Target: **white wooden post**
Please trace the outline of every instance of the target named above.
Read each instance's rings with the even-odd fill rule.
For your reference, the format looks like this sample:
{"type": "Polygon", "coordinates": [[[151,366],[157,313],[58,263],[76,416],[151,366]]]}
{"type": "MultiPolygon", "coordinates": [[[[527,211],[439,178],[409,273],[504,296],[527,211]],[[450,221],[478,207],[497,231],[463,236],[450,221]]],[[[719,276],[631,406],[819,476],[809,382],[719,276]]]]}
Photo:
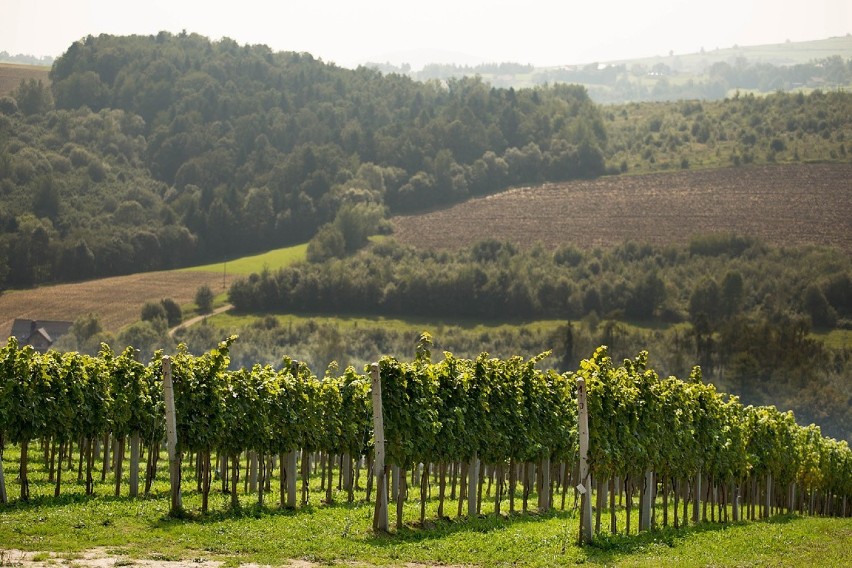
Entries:
{"type": "Polygon", "coordinates": [[[380,373],[378,363],[372,363],[371,368],[371,377],[375,447],[374,468],[374,477],[376,481],[376,495],[373,525],[375,531],[388,531],[388,514],[387,489],[385,475],[385,444],[383,422],[380,373]]]}
{"type": "Polygon", "coordinates": [[[249,492],[253,493],[257,491],[258,479],[258,455],[256,451],[252,450],[248,451],[249,471],[248,477],[249,485],[249,492]]]}
{"type": "MultiPolygon", "coordinates": [[[[2,461],[4,447],[0,446],[0,503],[7,503],[8,501],[3,470],[3,459],[2,461]]],[[[69,455],[71,453],[69,447],[69,455]]]]}
{"type": "Polygon", "coordinates": [[[478,504],[478,491],[480,468],[480,462],[476,451],[473,455],[470,461],[468,475],[468,491],[467,495],[468,501],[468,517],[471,518],[477,516],[478,504]]]}
{"type": "Polygon", "coordinates": [[[539,501],[540,505],[539,507],[542,512],[546,512],[550,510],[551,506],[550,497],[550,490],[551,480],[550,476],[551,472],[549,452],[542,460],[541,470],[542,476],[542,486],[539,501]]]}
{"type": "Polygon", "coordinates": [[[394,464],[391,468],[391,499],[395,502],[398,498],[400,486],[400,467],[394,464]]]}
{"type": "Polygon", "coordinates": [[[738,522],[740,519],[740,485],[736,481],[733,485],[732,497],[732,517],[734,522],[738,522]]]}
{"type": "Polygon", "coordinates": [[[287,477],[286,483],[287,495],[287,506],[290,508],[295,509],[297,505],[297,453],[295,449],[286,454],[286,460],[285,469],[287,477]]]}
{"type": "Polygon", "coordinates": [[[701,484],[702,476],[700,466],[699,470],[695,477],[693,496],[693,504],[692,519],[693,523],[698,523],[700,519],[701,488],[701,484]]]}
{"type": "Polygon", "coordinates": [[[580,534],[579,540],[580,544],[592,542],[591,486],[589,476],[588,456],[589,436],[587,397],[585,382],[584,378],[577,378],[578,418],[580,478],[577,488],[581,495],[581,511],[580,534]]]}
{"type": "Polygon", "coordinates": [[[129,483],[130,484],[129,493],[130,497],[138,497],[139,473],[140,447],[140,435],[138,431],[134,431],[131,436],[130,446],[130,460],[129,483]]]}
{"type": "Polygon", "coordinates": [[[164,356],[162,362],[163,368],[164,396],[166,409],[167,448],[169,464],[171,491],[171,504],[170,515],[177,515],[183,510],[182,503],[180,471],[180,463],[176,449],[177,443],[176,418],[170,356],[164,356]]]}
{"type": "Polygon", "coordinates": [[[764,503],[764,518],[768,518],[771,516],[772,494],[772,477],[770,473],[767,473],[766,480],[765,505],[764,503]]]}
{"type": "Polygon", "coordinates": [[[640,530],[651,530],[651,505],[653,497],[653,472],[649,470],[645,472],[644,489],[642,493],[641,511],[640,526],[640,530]]]}

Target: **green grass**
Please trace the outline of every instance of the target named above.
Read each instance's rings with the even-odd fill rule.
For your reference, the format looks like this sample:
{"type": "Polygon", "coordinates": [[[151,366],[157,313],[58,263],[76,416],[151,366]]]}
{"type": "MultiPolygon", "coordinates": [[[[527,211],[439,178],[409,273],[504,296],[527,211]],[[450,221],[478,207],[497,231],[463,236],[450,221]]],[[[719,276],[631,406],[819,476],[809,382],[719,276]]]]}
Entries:
{"type": "Polygon", "coordinates": [[[287,266],[296,262],[306,260],[307,243],[297,245],[273,250],[257,255],[243,257],[227,261],[182,269],[183,271],[224,272],[230,274],[249,275],[253,273],[260,273],[263,269],[275,270],[287,266]]]}
{"type": "MultiPolygon", "coordinates": [[[[494,516],[492,498],[483,498],[483,515],[475,518],[456,517],[457,503],[449,500],[444,511],[453,518],[437,520],[437,487],[427,505],[427,524],[419,526],[419,491],[413,487],[404,508],[404,527],[394,528],[394,504],[390,508],[391,535],[375,535],[371,529],[373,505],[364,501],[364,492],[357,492],[355,503],[347,504],[345,492],[335,491],[333,504],[324,504],[318,475],[313,476],[309,505],[292,510],[278,509],[277,472],[264,507],[256,505],[256,495],[241,495],[239,510],[230,510],[228,495],[222,494],[214,480],[208,515],[200,515],[200,496],[195,490],[190,469],[184,469],[183,498],[188,513],[182,518],[170,518],[165,455],[151,497],[132,499],[113,495],[112,476],[95,487],[96,497],[86,497],[74,471],[65,473],[61,497],[54,498],[38,451],[33,447],[31,471],[31,502],[16,501],[17,448],[8,446],[4,463],[11,502],[0,507],[0,548],[59,553],[67,558],[97,546],[130,559],[178,560],[220,560],[230,567],[249,562],[282,566],[295,559],[330,565],[404,565],[408,564],[490,566],[560,566],[571,564],[615,566],[848,566],[847,550],[852,534],[852,520],[779,515],[767,521],[726,524],[707,522],[678,530],[667,528],[640,534],[598,536],[592,546],[580,547],[576,544],[578,521],[570,492],[565,511],[508,515],[508,499],[503,502],[504,516],[494,516]]],[[[621,531],[625,523],[624,508],[618,507],[618,522],[621,531]]],[[[559,508],[562,497],[556,496],[555,505],[559,508]]]]}
{"type": "MultiPolygon", "coordinates": [[[[482,322],[482,320],[461,318],[449,320],[438,320],[422,317],[401,317],[397,318],[371,315],[370,314],[338,316],[323,314],[273,314],[281,326],[305,324],[311,321],[319,325],[331,324],[342,330],[357,328],[380,328],[390,331],[402,332],[414,330],[419,331],[427,329],[432,333],[438,333],[446,327],[456,327],[473,332],[498,331],[502,329],[514,329],[521,326],[537,330],[552,330],[565,323],[564,320],[551,320],[496,322],[482,322]]],[[[209,318],[208,323],[223,329],[232,330],[251,325],[264,316],[241,313],[224,313],[209,318]]]]}
{"type": "Polygon", "coordinates": [[[824,330],[813,331],[810,336],[815,339],[821,341],[828,347],[834,349],[842,349],[852,347],[852,330],[836,329],[824,330]]]}

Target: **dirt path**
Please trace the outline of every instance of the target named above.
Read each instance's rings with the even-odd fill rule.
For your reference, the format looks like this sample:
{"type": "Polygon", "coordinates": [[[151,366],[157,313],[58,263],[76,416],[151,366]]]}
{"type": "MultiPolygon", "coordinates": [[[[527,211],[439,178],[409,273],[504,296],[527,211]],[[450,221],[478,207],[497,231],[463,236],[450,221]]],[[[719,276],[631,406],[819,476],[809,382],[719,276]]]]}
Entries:
{"type": "MultiPolygon", "coordinates": [[[[192,559],[179,561],[160,559],[135,559],[121,554],[119,550],[100,547],[74,553],[32,552],[13,549],[7,550],[0,548],[0,566],[19,566],[29,568],[56,568],[56,565],[74,567],[112,568],[118,566],[129,566],[151,568],[217,568],[223,565],[222,561],[210,560],[200,556],[192,559]]],[[[320,565],[302,560],[289,560],[281,565],[293,568],[312,568],[320,565]]],[[[267,565],[262,565],[251,563],[240,564],[240,568],[266,568],[267,565]]]]}
{"type": "Polygon", "coordinates": [[[198,323],[211,316],[223,313],[233,308],[232,304],[227,304],[218,308],[217,308],[208,314],[203,314],[189,319],[174,327],[169,330],[169,334],[172,338],[178,329],[189,327],[198,323]]]}

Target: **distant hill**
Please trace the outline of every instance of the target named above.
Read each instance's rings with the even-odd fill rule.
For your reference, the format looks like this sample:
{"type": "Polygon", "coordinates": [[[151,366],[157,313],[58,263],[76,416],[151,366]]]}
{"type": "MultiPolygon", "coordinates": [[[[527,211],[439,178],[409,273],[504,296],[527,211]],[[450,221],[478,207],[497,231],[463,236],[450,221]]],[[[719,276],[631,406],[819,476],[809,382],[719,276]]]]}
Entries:
{"type": "Polygon", "coordinates": [[[548,83],[563,82],[585,85],[594,101],[609,103],[690,99],[722,99],[738,89],[766,93],[802,89],[825,88],[852,88],[852,33],[845,36],[812,41],[750,46],[714,47],[690,54],[663,53],[658,56],[608,61],[576,62],[554,67],[536,67],[509,62],[473,65],[433,63],[415,71],[408,65],[374,64],[381,71],[406,74],[418,80],[459,78],[466,76],[477,76],[494,85],[505,88],[525,88],[548,83]]]}

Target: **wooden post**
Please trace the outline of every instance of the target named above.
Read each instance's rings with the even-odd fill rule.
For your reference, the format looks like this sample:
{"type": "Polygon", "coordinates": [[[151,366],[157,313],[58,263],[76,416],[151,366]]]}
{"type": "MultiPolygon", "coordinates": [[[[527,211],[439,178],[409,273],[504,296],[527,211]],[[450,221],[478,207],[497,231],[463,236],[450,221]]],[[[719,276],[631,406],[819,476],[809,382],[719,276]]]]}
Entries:
{"type": "Polygon", "coordinates": [[[473,456],[470,461],[468,476],[468,489],[467,493],[468,501],[468,517],[473,518],[478,514],[478,492],[480,467],[480,463],[478,457],[477,452],[474,452],[473,456]]]}
{"type": "Polygon", "coordinates": [[[551,498],[550,494],[551,484],[551,467],[549,450],[545,450],[548,452],[542,460],[541,466],[542,486],[540,491],[539,504],[539,508],[540,512],[548,512],[551,508],[551,498]]]}
{"type": "Polygon", "coordinates": [[[388,510],[385,468],[385,444],[383,422],[381,387],[379,364],[374,362],[371,366],[371,376],[375,454],[373,465],[374,477],[376,481],[376,495],[373,525],[375,531],[388,531],[388,510]]]}
{"type": "Polygon", "coordinates": [[[131,436],[130,445],[130,458],[129,485],[130,483],[129,493],[130,497],[138,497],[139,477],[140,445],[140,435],[138,431],[134,431],[131,436]]]}
{"type": "Polygon", "coordinates": [[[738,522],[740,519],[740,487],[738,483],[734,482],[733,486],[732,509],[732,517],[734,522],[738,522]]]}
{"type": "Polygon", "coordinates": [[[765,500],[764,507],[763,518],[769,518],[772,514],[771,508],[772,504],[772,478],[771,473],[767,473],[766,480],[766,485],[765,500]]]}
{"type": "Polygon", "coordinates": [[[693,490],[692,511],[692,522],[697,524],[700,519],[699,512],[700,514],[701,494],[701,485],[702,475],[699,467],[699,470],[695,477],[693,490]]]}
{"type": "Polygon", "coordinates": [[[176,450],[177,442],[176,419],[171,369],[171,361],[169,356],[163,356],[163,369],[164,395],[166,410],[167,448],[169,464],[171,491],[171,504],[170,515],[178,515],[183,511],[182,503],[180,469],[180,462],[176,450]]]}
{"type": "Polygon", "coordinates": [[[254,450],[250,450],[248,453],[249,469],[248,476],[249,488],[249,492],[253,493],[257,491],[258,479],[258,453],[254,450]]]}
{"type": "Polygon", "coordinates": [[[6,490],[5,479],[3,471],[3,462],[4,440],[2,439],[2,435],[0,435],[0,503],[4,504],[8,502],[8,498],[6,490]]]}
{"type": "Polygon", "coordinates": [[[587,544],[592,542],[591,486],[589,476],[588,456],[589,436],[587,399],[585,380],[580,377],[577,381],[578,410],[579,458],[580,475],[577,488],[581,495],[581,515],[579,540],[580,544],[587,544]]]}
{"type": "Polygon", "coordinates": [[[653,496],[653,473],[649,470],[645,472],[644,489],[641,493],[642,497],[640,510],[641,510],[640,526],[639,530],[651,530],[651,507],[653,496]]]}
{"type": "Polygon", "coordinates": [[[297,480],[298,476],[297,471],[297,453],[295,449],[286,454],[286,462],[285,469],[286,473],[287,503],[287,507],[295,509],[297,505],[297,480]]]}

